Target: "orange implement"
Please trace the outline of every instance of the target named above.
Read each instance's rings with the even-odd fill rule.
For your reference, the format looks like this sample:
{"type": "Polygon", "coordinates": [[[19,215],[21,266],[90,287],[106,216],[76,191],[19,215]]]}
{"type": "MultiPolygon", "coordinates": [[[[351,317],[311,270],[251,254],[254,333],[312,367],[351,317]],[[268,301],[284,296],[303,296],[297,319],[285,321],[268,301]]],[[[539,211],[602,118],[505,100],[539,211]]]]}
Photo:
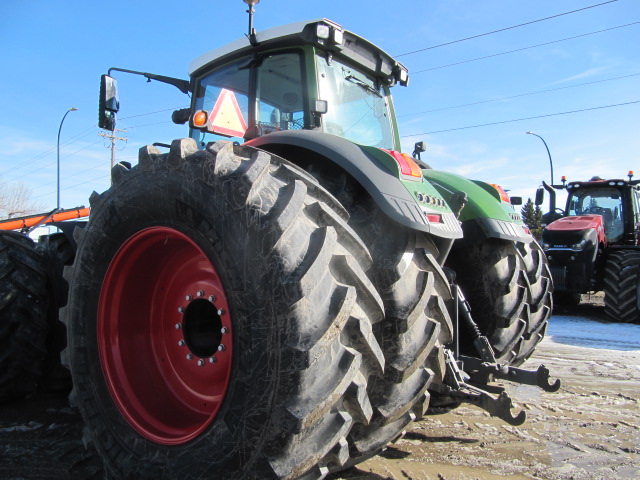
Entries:
{"type": "Polygon", "coordinates": [[[61,210],[55,213],[45,213],[32,215],[0,221],[0,230],[14,230],[27,229],[37,225],[76,219],[87,217],[89,216],[90,208],[86,207],[77,207],[72,209],[61,210]]]}

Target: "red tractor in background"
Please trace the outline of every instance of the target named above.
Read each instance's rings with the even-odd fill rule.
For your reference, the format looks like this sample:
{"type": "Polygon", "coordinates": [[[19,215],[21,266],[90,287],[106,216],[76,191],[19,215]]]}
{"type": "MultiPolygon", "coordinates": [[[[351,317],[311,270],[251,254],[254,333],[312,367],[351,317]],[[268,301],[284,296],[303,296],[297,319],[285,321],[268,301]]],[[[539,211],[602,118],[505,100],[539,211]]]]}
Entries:
{"type": "MultiPolygon", "coordinates": [[[[551,194],[550,210],[543,218],[543,223],[547,223],[542,233],[542,246],[547,255],[555,287],[554,297],[558,303],[578,304],[583,293],[605,291],[605,311],[608,317],[616,321],[640,323],[640,180],[632,180],[633,172],[629,171],[628,180],[616,179],[605,180],[596,176],[588,181],[576,181],[567,183],[563,176],[562,185],[549,185],[543,182],[543,187],[551,194]],[[568,195],[566,208],[561,214],[555,209],[555,189],[566,189],[568,195]]],[[[537,205],[542,203],[544,190],[539,188],[536,200],[537,205]]]]}

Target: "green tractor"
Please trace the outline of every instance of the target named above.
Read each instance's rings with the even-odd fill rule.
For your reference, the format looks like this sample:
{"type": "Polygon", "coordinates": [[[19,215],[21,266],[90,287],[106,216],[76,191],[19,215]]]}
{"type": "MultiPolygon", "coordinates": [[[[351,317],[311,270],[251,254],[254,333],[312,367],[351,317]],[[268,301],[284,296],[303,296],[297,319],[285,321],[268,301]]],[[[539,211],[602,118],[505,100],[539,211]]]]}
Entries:
{"type": "Polygon", "coordinates": [[[112,188],[92,195],[90,221],[74,230],[75,260],[64,272],[70,295],[60,315],[67,328],[67,347],[62,356],[74,379],[71,401],[82,412],[87,434],[112,478],[322,478],[375,455],[427,411],[431,398],[438,407],[470,402],[515,425],[524,421],[524,411],[513,417],[508,394],[490,395],[482,386],[500,377],[557,391],[544,366],[533,372],[518,368],[542,339],[551,310],[552,285],[545,257],[500,188],[433,169],[420,161],[420,143],[413,157],[400,151],[400,141],[390,88],[409,85],[408,69],[374,45],[325,18],[255,33],[250,15],[250,35],[191,62],[189,81],[113,67],[101,80],[100,127],[114,130],[119,103],[113,71],[132,73],[173,85],[191,95],[191,107],[173,112],[174,123],[189,123],[190,137],[164,145],[143,147],[136,166],[121,162],[112,169],[112,188]]]}

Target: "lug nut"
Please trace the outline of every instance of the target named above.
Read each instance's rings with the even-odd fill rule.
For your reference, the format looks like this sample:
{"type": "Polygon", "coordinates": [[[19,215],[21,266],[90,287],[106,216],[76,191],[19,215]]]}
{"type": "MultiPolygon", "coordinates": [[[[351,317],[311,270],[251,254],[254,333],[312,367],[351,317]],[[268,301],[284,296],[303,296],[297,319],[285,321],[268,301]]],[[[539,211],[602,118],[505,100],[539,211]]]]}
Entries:
{"type": "Polygon", "coordinates": [[[189,352],[186,356],[187,360],[191,360],[193,359],[193,355],[190,353],[189,352]]]}
{"type": "Polygon", "coordinates": [[[209,359],[209,363],[213,364],[216,363],[216,358],[214,357],[210,357],[209,359]]]}
{"type": "Polygon", "coordinates": [[[221,333],[223,334],[227,334],[228,332],[228,328],[226,327],[222,327],[221,329],[221,333]]]}
{"type": "Polygon", "coordinates": [[[226,347],[225,346],[224,344],[220,344],[218,347],[218,351],[222,352],[223,351],[224,351],[226,347]]]}
{"type": "Polygon", "coordinates": [[[175,329],[178,330],[180,330],[182,327],[181,323],[176,323],[175,325],[175,329]]]}
{"type": "Polygon", "coordinates": [[[183,313],[184,311],[184,309],[181,305],[179,308],[178,306],[178,311],[179,313],[183,313]]]}
{"type": "Polygon", "coordinates": [[[185,301],[190,301],[194,298],[193,297],[192,295],[186,295],[185,299],[187,300],[185,301]]]}
{"type": "Polygon", "coordinates": [[[199,359],[197,363],[199,367],[200,366],[203,366],[205,363],[203,359],[199,359]]]}
{"type": "Polygon", "coordinates": [[[215,302],[216,298],[214,295],[210,295],[208,299],[211,303],[215,302]]]}
{"type": "Polygon", "coordinates": [[[185,345],[185,341],[183,340],[179,340],[178,344],[181,348],[182,347],[185,345]]]}
{"type": "Polygon", "coordinates": [[[217,312],[218,315],[221,316],[225,313],[224,309],[219,309],[217,312]]]}
{"type": "Polygon", "coordinates": [[[200,290],[197,291],[197,296],[200,297],[204,296],[204,291],[200,290]]]}

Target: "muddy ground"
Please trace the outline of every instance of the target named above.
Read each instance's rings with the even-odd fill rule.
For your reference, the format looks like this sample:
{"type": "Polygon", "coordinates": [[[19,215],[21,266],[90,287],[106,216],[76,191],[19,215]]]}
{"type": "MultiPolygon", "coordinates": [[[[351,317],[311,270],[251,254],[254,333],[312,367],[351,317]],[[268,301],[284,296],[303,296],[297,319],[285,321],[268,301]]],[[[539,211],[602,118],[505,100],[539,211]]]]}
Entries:
{"type": "MultiPolygon", "coordinates": [[[[463,406],[447,414],[430,416],[414,424],[404,437],[381,454],[347,471],[329,476],[330,480],[347,479],[377,480],[384,479],[448,480],[545,479],[640,479],[640,325],[615,325],[605,322],[600,299],[596,298],[585,304],[570,309],[557,309],[550,322],[549,333],[525,367],[535,367],[543,362],[564,384],[558,393],[545,393],[533,387],[508,385],[507,391],[527,413],[528,419],[523,426],[513,427],[472,406],[463,406]]],[[[103,478],[99,459],[83,446],[81,418],[69,407],[65,395],[51,395],[36,399],[0,405],[0,479],[27,479],[42,480],[103,478]]]]}

